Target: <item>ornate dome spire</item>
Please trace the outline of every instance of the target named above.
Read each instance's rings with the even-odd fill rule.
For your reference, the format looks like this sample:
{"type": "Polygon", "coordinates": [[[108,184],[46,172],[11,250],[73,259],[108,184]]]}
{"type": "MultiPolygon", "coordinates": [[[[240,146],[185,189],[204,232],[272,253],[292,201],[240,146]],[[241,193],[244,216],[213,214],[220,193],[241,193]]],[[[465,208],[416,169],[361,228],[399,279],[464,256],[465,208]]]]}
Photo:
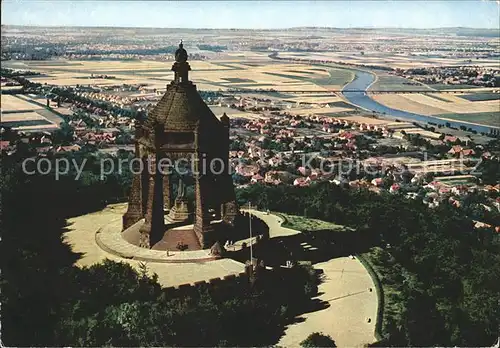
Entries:
{"type": "Polygon", "coordinates": [[[188,77],[188,73],[191,69],[187,61],[188,55],[187,51],[183,48],[183,44],[182,39],[178,48],[175,53],[175,61],[171,69],[174,71],[174,83],[189,83],[188,77]]]}
{"type": "Polygon", "coordinates": [[[179,48],[176,50],[175,54],[175,58],[176,62],[182,63],[187,62],[188,56],[187,51],[183,48],[183,44],[182,39],[179,44],[179,48]]]}

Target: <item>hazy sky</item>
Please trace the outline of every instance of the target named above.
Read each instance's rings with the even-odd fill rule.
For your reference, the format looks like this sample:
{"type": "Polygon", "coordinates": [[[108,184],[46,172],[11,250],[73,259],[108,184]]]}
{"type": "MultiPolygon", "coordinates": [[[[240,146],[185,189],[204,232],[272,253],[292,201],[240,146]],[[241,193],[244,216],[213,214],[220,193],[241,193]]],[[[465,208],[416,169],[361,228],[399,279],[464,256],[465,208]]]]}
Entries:
{"type": "Polygon", "coordinates": [[[500,5],[494,1],[466,1],[462,0],[434,1],[278,1],[174,1],[170,2],[156,1],[94,1],[78,0],[74,1],[54,0],[50,1],[28,0],[2,0],[2,24],[66,26],[105,26],[195,28],[284,28],[300,26],[353,27],[405,27],[420,28],[460,26],[482,28],[500,28],[500,5]]]}

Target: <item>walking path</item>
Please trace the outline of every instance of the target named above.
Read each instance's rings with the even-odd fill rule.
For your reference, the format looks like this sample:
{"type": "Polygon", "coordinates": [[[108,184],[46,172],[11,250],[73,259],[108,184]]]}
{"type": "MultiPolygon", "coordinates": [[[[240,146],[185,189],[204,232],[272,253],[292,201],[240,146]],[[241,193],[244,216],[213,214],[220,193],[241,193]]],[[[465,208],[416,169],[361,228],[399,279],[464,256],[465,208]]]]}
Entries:
{"type": "MultiPolygon", "coordinates": [[[[374,334],[378,302],[375,287],[369,274],[359,260],[346,257],[340,257],[321,263],[315,264],[314,268],[322,270],[324,275],[324,281],[319,286],[319,293],[318,300],[328,302],[330,306],[325,309],[301,315],[300,318],[305,320],[287,327],[284,334],[278,343],[278,346],[287,347],[299,347],[301,341],[314,332],[322,332],[333,337],[338,347],[362,347],[368,343],[372,343],[376,341],[374,334]]],[[[270,237],[279,237],[293,235],[301,232],[288,228],[282,227],[282,217],[257,211],[251,209],[250,212],[266,222],[269,227],[270,237]]]]}

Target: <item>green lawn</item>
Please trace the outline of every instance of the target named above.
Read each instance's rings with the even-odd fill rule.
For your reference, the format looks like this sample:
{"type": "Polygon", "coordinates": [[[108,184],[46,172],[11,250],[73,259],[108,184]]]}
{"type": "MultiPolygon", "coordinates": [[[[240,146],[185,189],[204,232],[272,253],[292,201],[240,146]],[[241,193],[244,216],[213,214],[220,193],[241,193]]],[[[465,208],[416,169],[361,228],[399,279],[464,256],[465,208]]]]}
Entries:
{"type": "Polygon", "coordinates": [[[301,231],[311,231],[330,230],[345,229],[345,226],[339,225],[332,223],[316,219],[313,219],[301,216],[292,215],[281,213],[275,213],[284,218],[285,222],[282,226],[301,231]]]}
{"type": "Polygon", "coordinates": [[[377,326],[376,331],[383,336],[386,331],[387,320],[392,317],[399,316],[403,310],[402,305],[399,300],[401,296],[401,284],[394,281],[397,276],[391,268],[390,262],[385,261],[391,258],[390,254],[385,250],[379,247],[375,247],[366,252],[361,255],[363,260],[362,263],[368,263],[368,268],[365,264],[365,266],[373,278],[375,277],[374,282],[378,292],[378,295],[382,295],[379,299],[379,304],[382,308],[378,309],[379,313],[377,313],[377,326]],[[372,275],[372,270],[375,274],[372,275]]]}
{"type": "Polygon", "coordinates": [[[454,113],[435,115],[435,117],[447,118],[455,120],[475,123],[496,126],[500,127],[500,111],[496,112],[471,113],[464,114],[458,113],[454,113]]]}

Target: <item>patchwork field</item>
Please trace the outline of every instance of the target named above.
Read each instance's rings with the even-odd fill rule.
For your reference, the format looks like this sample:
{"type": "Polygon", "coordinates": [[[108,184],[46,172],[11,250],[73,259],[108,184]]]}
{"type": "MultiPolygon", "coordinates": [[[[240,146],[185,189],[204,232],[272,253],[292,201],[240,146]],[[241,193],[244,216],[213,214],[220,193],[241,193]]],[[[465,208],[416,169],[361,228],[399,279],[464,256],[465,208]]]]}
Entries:
{"type": "Polygon", "coordinates": [[[1,125],[10,127],[16,130],[22,130],[26,131],[38,129],[51,130],[57,129],[58,125],[61,121],[61,118],[52,111],[45,108],[43,104],[25,95],[9,95],[1,94],[1,111],[2,109],[1,125]]]}
{"type": "MultiPolygon", "coordinates": [[[[284,91],[316,90],[323,93],[329,89],[340,89],[355,77],[351,71],[344,69],[322,68],[314,67],[304,64],[288,64],[269,60],[256,63],[247,63],[240,60],[190,61],[191,68],[190,79],[201,89],[205,90],[248,89],[273,89],[284,91]]],[[[54,61],[50,62],[26,61],[9,62],[4,65],[9,68],[26,69],[39,72],[44,75],[30,78],[35,82],[59,85],[92,85],[97,86],[129,84],[144,84],[154,88],[163,86],[174,77],[171,70],[172,62],[144,61],[54,61]],[[112,75],[114,79],[103,79],[92,77],[92,75],[112,75]]]]}
{"type": "Polygon", "coordinates": [[[421,91],[430,90],[430,88],[426,85],[397,76],[380,73],[376,81],[370,86],[369,90],[374,91],[421,91]]]}
{"type": "Polygon", "coordinates": [[[364,52],[336,52],[320,53],[316,52],[312,53],[280,52],[278,57],[289,58],[307,59],[318,60],[327,60],[349,64],[380,66],[387,66],[395,69],[398,68],[405,69],[417,67],[443,66],[462,65],[476,65],[488,67],[498,68],[499,59],[479,59],[472,61],[465,59],[458,59],[428,55],[415,55],[391,53],[363,51],[364,52]]]}
{"type": "Polygon", "coordinates": [[[41,106],[38,106],[21,99],[13,95],[9,95],[1,94],[1,102],[0,106],[3,114],[11,112],[18,112],[28,110],[34,110],[42,108],[41,106]]]}
{"type": "Polygon", "coordinates": [[[472,101],[467,99],[462,96],[450,94],[440,94],[438,99],[435,95],[413,94],[399,94],[395,95],[389,94],[374,94],[371,98],[382,104],[392,108],[420,114],[464,121],[475,123],[499,126],[500,121],[500,102],[497,100],[482,100],[480,95],[475,98],[468,95],[469,99],[475,99],[478,101],[472,101]]]}

